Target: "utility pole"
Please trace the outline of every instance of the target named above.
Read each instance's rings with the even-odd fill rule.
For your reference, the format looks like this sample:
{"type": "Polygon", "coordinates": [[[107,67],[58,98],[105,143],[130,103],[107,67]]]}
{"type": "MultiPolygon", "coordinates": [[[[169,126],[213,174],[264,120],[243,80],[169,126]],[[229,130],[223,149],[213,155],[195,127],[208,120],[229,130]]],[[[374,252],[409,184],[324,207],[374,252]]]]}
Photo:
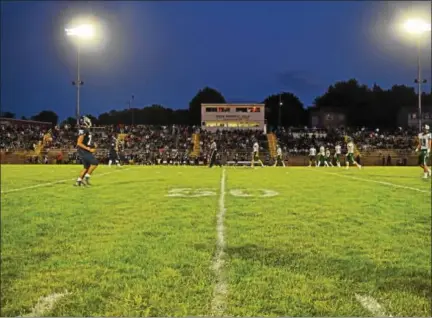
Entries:
{"type": "Polygon", "coordinates": [[[134,126],[134,120],[135,122],[134,117],[134,111],[132,107],[132,106],[134,99],[134,95],[132,95],[131,98],[130,106],[131,112],[132,122],[132,126],[134,126]]]}
{"type": "Polygon", "coordinates": [[[131,124],[133,127],[134,123],[134,112],[132,108],[132,104],[134,100],[134,95],[133,95],[130,97],[132,98],[128,100],[130,101],[127,101],[128,108],[131,114],[131,124]]]}
{"type": "Polygon", "coordinates": [[[282,97],[282,93],[280,93],[279,96],[279,102],[278,117],[278,126],[281,127],[281,110],[283,103],[281,97],[282,97]]]}

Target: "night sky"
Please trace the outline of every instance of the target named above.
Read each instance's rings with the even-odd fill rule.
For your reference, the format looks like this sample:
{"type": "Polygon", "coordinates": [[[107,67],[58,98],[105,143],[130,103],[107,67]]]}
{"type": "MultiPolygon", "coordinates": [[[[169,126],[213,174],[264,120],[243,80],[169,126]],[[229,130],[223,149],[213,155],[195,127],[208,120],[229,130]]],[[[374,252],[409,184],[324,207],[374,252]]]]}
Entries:
{"type": "MultiPolygon", "coordinates": [[[[416,42],[397,28],[405,17],[420,16],[430,21],[431,2],[374,2],[357,1],[311,2],[229,1],[207,2],[93,2],[58,1],[6,2],[1,3],[1,111],[11,111],[20,116],[29,116],[45,109],[55,110],[62,119],[73,115],[76,99],[75,90],[71,83],[76,76],[76,46],[64,33],[64,28],[77,17],[90,15],[99,22],[103,30],[95,41],[84,46],[81,51],[81,72],[84,83],[81,96],[82,113],[98,114],[114,109],[123,109],[131,95],[135,95],[134,107],[156,104],[174,108],[187,108],[189,102],[199,89],[208,86],[219,89],[229,102],[261,102],[269,95],[284,90],[297,94],[307,107],[335,81],[356,78],[362,83],[370,85],[376,82],[386,88],[396,84],[412,85],[416,74],[416,42]]],[[[430,83],[431,71],[431,42],[429,33],[422,39],[423,73],[430,83]]],[[[430,84],[424,88],[430,90],[430,84]]]]}

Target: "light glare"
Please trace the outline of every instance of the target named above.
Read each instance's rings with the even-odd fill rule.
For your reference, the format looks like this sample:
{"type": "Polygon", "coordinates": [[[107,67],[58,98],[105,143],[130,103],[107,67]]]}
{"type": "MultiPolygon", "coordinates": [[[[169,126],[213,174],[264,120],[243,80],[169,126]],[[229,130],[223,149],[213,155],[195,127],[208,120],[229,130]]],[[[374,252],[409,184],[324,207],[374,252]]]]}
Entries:
{"type": "Polygon", "coordinates": [[[431,24],[418,19],[409,19],[411,20],[407,20],[404,24],[404,29],[408,32],[412,34],[419,34],[432,31],[431,30],[431,24]]]}
{"type": "Polygon", "coordinates": [[[85,39],[92,38],[94,35],[94,29],[92,25],[88,24],[84,24],[73,28],[69,28],[65,29],[67,35],[70,36],[74,36],[80,38],[87,38],[85,39]]]}

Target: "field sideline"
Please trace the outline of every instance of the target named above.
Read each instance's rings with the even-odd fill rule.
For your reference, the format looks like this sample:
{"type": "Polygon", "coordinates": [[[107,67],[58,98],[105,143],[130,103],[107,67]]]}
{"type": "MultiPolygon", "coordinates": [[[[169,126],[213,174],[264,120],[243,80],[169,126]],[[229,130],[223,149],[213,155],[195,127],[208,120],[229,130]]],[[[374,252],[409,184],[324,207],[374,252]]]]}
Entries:
{"type": "Polygon", "coordinates": [[[297,316],[431,316],[431,180],[421,180],[421,169],[413,167],[367,167],[363,170],[330,168],[258,168],[156,167],[134,166],[120,168],[101,166],[95,173],[92,188],[76,188],[72,185],[81,166],[27,165],[1,165],[1,316],[297,316]]]}

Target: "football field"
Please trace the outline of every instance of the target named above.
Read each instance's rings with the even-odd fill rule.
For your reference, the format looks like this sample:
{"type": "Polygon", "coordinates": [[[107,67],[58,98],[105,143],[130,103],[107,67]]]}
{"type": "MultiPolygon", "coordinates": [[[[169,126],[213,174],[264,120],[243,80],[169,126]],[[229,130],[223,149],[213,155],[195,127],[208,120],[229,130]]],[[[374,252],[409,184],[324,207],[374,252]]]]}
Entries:
{"type": "Polygon", "coordinates": [[[91,188],[74,188],[73,183],[81,167],[69,165],[2,165],[1,170],[1,316],[308,316],[431,316],[431,179],[421,180],[422,171],[415,167],[367,167],[362,170],[333,168],[273,167],[258,168],[156,167],[127,166],[121,168],[101,166],[94,173],[91,188]]]}

